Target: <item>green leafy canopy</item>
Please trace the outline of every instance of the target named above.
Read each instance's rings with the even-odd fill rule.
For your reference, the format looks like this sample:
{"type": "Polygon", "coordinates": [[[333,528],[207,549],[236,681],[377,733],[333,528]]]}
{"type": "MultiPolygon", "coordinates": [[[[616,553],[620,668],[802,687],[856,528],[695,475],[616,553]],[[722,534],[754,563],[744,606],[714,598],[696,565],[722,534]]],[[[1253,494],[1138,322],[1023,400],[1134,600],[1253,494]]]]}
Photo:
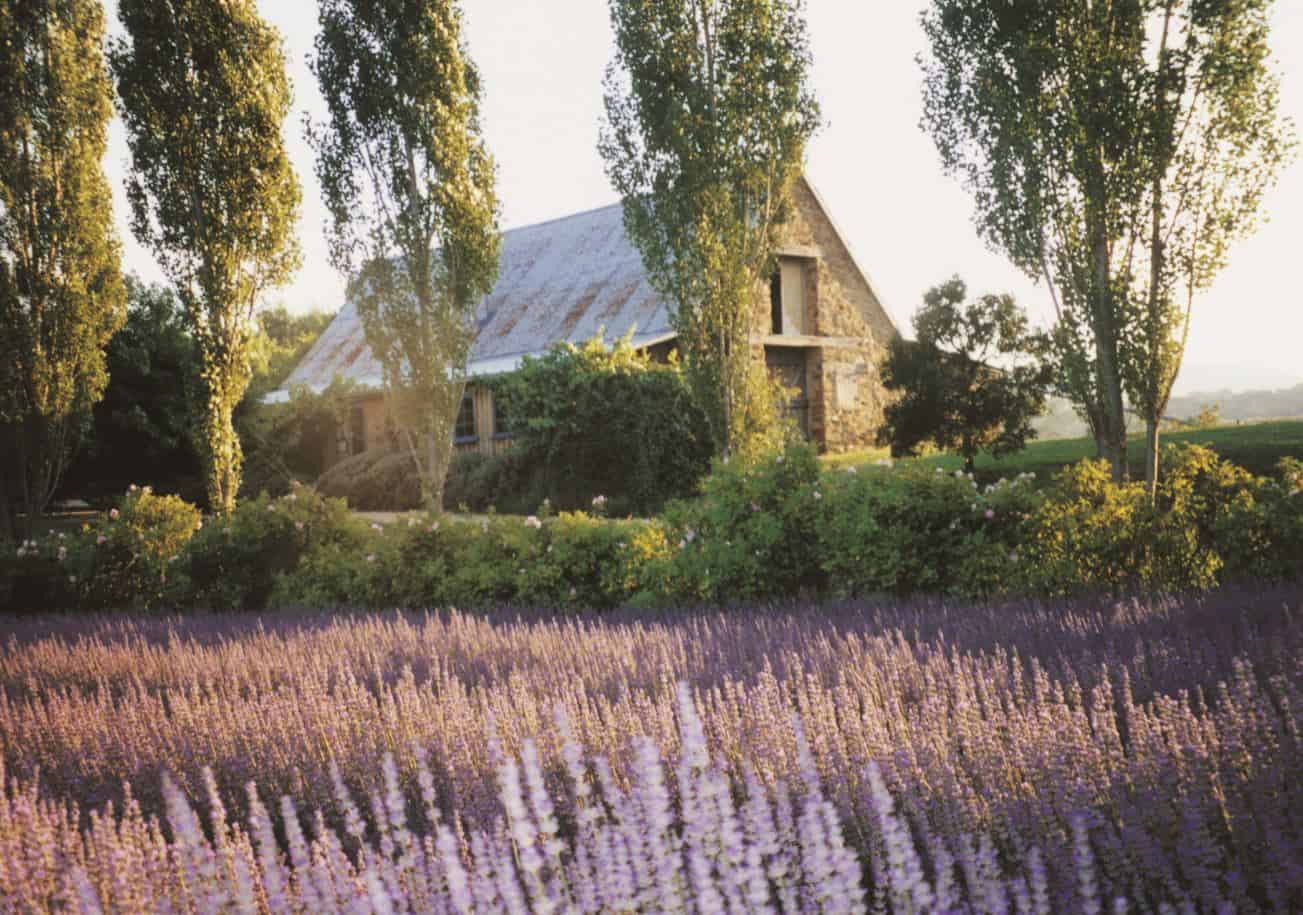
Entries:
{"type": "Polygon", "coordinates": [[[759,285],[768,278],[782,226],[790,215],[790,188],[803,166],[806,144],[819,125],[819,108],[810,86],[811,57],[801,0],[610,0],[617,53],[606,75],[606,118],[599,147],[611,181],[624,200],[625,225],[655,286],[675,304],[673,319],[693,386],[710,420],[718,450],[738,446],[758,412],[749,402],[765,389],[754,382],[749,340],[759,285]]]}
{"type": "Polygon", "coordinates": [[[331,217],[331,254],[336,267],[350,277],[349,294],[360,315],[369,346],[383,366],[387,410],[413,458],[428,506],[438,508],[452,450],[452,428],[462,397],[477,304],[496,282],[500,244],[494,163],[483,140],[479,117],[480,79],[462,41],[460,6],[451,0],[321,0],[313,66],[330,114],[324,123],[308,125],[317,156],[316,170],[331,217]]]}
{"type": "Polygon", "coordinates": [[[80,434],[81,418],[101,396],[106,382],[104,346],[124,321],[125,292],[120,272],[120,247],[114,231],[110,189],[102,170],[111,108],[111,86],[101,51],[105,25],[101,5],[93,0],[0,0],[0,535],[26,535],[51,498],[80,434]],[[14,505],[20,506],[26,520],[19,532],[14,505]]]}
{"type": "Polygon", "coordinates": [[[203,360],[207,404],[205,418],[210,504],[219,511],[231,511],[239,488],[242,454],[231,416],[250,379],[248,350],[254,331],[254,309],[264,292],[286,282],[301,263],[295,228],[301,193],[281,131],[292,101],[280,34],[259,17],[253,0],[119,0],[119,16],[126,34],[111,43],[110,55],[134,167],[127,183],[134,233],[153,252],[185,305],[203,360]]]}
{"type": "Polygon", "coordinates": [[[922,20],[931,51],[924,60],[924,122],[948,170],[963,177],[975,200],[977,225],[988,241],[1028,274],[1047,282],[1060,316],[1053,338],[1059,366],[1058,388],[1078,402],[1117,478],[1126,471],[1124,394],[1150,427],[1147,472],[1152,495],[1157,478],[1157,428],[1179,369],[1194,301],[1226,264],[1230,245],[1255,227],[1265,191],[1272,186],[1293,145],[1292,125],[1278,113],[1278,83],[1268,44],[1272,0],[1046,0],[1034,3],[992,3],[987,0],[932,0],[922,20]]]}
{"type": "Polygon", "coordinates": [[[1045,411],[1050,373],[1035,355],[1045,348],[1043,338],[1031,331],[1025,314],[1010,295],[986,295],[967,302],[966,284],[957,277],[929,291],[914,319],[916,341],[895,338],[883,368],[884,385],[898,397],[887,406],[880,440],[897,456],[917,454],[920,446],[928,443],[961,453],[970,472],[976,455],[986,450],[999,457],[1022,449],[1035,434],[1030,422],[1045,411]]]}

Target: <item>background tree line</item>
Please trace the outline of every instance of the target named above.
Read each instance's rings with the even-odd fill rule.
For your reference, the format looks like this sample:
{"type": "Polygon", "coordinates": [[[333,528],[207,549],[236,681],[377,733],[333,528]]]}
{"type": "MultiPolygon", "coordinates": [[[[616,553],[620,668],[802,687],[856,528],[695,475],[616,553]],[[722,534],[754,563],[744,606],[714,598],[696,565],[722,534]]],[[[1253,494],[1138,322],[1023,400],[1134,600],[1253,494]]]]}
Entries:
{"type": "MultiPolygon", "coordinates": [[[[102,398],[82,420],[81,445],[67,467],[55,497],[78,498],[97,504],[115,499],[131,484],[147,480],[159,492],[176,494],[201,505],[207,500],[200,418],[203,410],[202,359],[179,300],[166,285],[145,283],[128,274],[126,321],[105,347],[105,365],[109,379],[102,398]]],[[[244,492],[256,494],[262,487],[278,491],[288,484],[291,473],[285,458],[320,405],[306,401],[290,416],[279,407],[262,403],[263,397],[280,386],[334,316],[323,312],[292,313],[283,305],[259,312],[249,341],[250,383],[233,413],[233,423],[248,453],[244,492]]],[[[293,461],[301,472],[313,466],[311,459],[293,461]]]]}

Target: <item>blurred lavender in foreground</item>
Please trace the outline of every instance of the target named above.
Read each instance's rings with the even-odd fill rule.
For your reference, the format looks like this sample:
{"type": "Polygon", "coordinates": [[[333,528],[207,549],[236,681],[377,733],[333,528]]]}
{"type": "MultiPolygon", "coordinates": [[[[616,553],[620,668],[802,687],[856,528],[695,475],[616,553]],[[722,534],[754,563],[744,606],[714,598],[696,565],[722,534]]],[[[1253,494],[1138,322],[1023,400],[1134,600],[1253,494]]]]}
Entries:
{"type": "MultiPolygon", "coordinates": [[[[383,761],[383,797],[373,796],[373,829],[364,837],[354,799],[338,781],[337,813],[349,824],[347,841],[327,826],[321,811],[312,818],[312,839],[306,839],[293,799],[281,798],[286,837],[279,843],[254,782],[246,787],[251,814],[245,824],[228,823],[210,769],[202,770],[212,817],[208,833],[182,791],[164,775],[167,830],[130,799],[120,817],[108,808],[82,833],[69,809],[40,799],[37,787],[13,780],[0,803],[0,899],[5,911],[317,913],[478,912],[803,912],[858,913],[869,911],[860,857],[846,845],[843,825],[821,787],[799,725],[795,730],[804,786],[797,801],[781,781],[766,789],[752,775],[737,797],[726,773],[712,764],[689,689],[679,687],[682,752],[677,768],[678,811],[670,804],[664,766],[654,745],[645,741],[629,788],[615,785],[602,758],[571,767],[572,826],[562,838],[534,743],[525,741],[522,759],[504,759],[498,774],[503,813],[485,830],[438,824],[434,835],[416,836],[406,825],[406,799],[391,756],[383,761]]],[[[925,836],[939,892],[933,890],[908,826],[900,821],[875,765],[868,771],[883,860],[872,861],[876,896],[894,913],[994,911],[1051,912],[1044,876],[1035,853],[1004,868],[993,860],[987,838],[925,836]]],[[[1083,911],[1102,911],[1089,852],[1075,863],[1078,891],[1062,901],[1083,911]]],[[[566,744],[567,759],[579,760],[578,746],[566,744]]],[[[1076,828],[1076,842],[1088,847],[1084,826],[1076,828]]],[[[432,779],[424,763],[419,764],[423,786],[432,779]]]]}
{"type": "Polygon", "coordinates": [[[1303,911],[1303,735],[1303,629],[1299,591],[1240,591],[1150,602],[958,606],[935,603],[556,620],[505,612],[493,620],[461,614],[347,616],[52,619],[23,623],[0,648],[0,757],[8,787],[0,814],[0,912],[54,909],[208,911],[248,904],[272,911],[809,911],[1116,911],[1121,898],[1132,912],[1303,911]]]}

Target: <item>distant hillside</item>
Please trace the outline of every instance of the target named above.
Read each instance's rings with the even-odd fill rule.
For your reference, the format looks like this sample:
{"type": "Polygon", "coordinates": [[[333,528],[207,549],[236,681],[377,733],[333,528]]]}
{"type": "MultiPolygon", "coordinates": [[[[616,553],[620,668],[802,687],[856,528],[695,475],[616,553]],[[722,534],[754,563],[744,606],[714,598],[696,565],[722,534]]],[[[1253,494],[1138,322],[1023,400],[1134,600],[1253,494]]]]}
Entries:
{"type": "Polygon", "coordinates": [[[1039,439],[1044,440],[1071,439],[1088,437],[1089,432],[1085,423],[1078,415],[1069,401],[1059,398],[1053,398],[1050,402],[1047,414],[1035,420],[1033,424],[1039,439]]]}
{"type": "Polygon", "coordinates": [[[1218,405],[1220,420],[1225,421],[1303,417],[1303,383],[1289,388],[1274,390],[1262,390],[1234,392],[1229,390],[1191,394],[1173,398],[1167,414],[1180,419],[1197,415],[1205,405],[1218,405]]]}
{"type": "MultiPolygon", "coordinates": [[[[1237,422],[1303,418],[1303,383],[1292,387],[1278,390],[1233,391],[1227,390],[1190,394],[1172,398],[1166,415],[1170,418],[1185,420],[1193,419],[1207,406],[1216,406],[1220,422],[1237,422]]],[[[1066,400],[1056,398],[1051,400],[1049,413],[1035,421],[1034,425],[1041,440],[1052,440],[1084,437],[1088,435],[1087,427],[1066,400]]],[[[1129,426],[1134,429],[1139,428],[1139,420],[1130,416],[1129,426]]]]}
{"type": "Polygon", "coordinates": [[[1298,369],[1284,370],[1275,366],[1250,363],[1203,363],[1191,362],[1183,365],[1175,387],[1175,394],[1182,397],[1194,397],[1203,392],[1219,392],[1226,391],[1243,392],[1253,390],[1274,391],[1289,388],[1303,382],[1303,371],[1298,369]]]}

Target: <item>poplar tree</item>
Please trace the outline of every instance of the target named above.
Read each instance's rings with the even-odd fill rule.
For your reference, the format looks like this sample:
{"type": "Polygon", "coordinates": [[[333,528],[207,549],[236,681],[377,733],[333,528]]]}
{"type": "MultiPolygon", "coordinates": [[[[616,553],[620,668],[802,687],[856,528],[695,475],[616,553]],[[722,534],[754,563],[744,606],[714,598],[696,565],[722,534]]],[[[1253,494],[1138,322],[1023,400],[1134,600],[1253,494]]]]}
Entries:
{"type": "Polygon", "coordinates": [[[84,415],[101,396],[106,383],[104,347],[125,318],[125,290],[120,273],[120,249],[113,228],[110,188],[101,169],[112,108],[111,85],[102,52],[105,22],[98,0],[0,0],[0,535],[26,537],[52,497],[79,436],[84,415]]]}
{"type": "Polygon", "coordinates": [[[1156,496],[1159,465],[1159,431],[1181,367],[1197,295],[1208,290],[1229,259],[1231,245],[1259,225],[1264,196],[1274,185],[1294,146],[1293,126],[1279,113],[1279,77],[1272,67],[1268,28],[1273,0],[1208,3],[1162,0],[1150,8],[1149,43],[1141,111],[1144,189],[1124,223],[1125,247],[1124,332],[1120,347],[1123,379],[1129,402],[1146,424],[1145,479],[1152,500],[1156,496]]]}
{"type": "Polygon", "coordinates": [[[792,214],[790,189],[803,168],[806,145],[820,123],[819,108],[810,85],[811,59],[802,0],[610,0],[616,52],[605,79],[606,118],[599,147],[610,179],[623,198],[625,228],[639,251],[652,282],[674,305],[672,318],[690,380],[709,421],[717,450],[722,454],[744,443],[754,427],[773,420],[763,372],[752,358],[751,337],[762,283],[771,275],[782,227],[792,214]]]}
{"type": "Polygon", "coordinates": [[[1059,387],[1076,401],[1119,482],[1127,476],[1126,398],[1140,411],[1147,426],[1146,476],[1152,493],[1157,483],[1158,428],[1179,369],[1194,301],[1225,264],[1230,243],[1248,232],[1257,220],[1264,190],[1273,184],[1291,146],[1291,126],[1277,114],[1278,80],[1271,68],[1267,40],[1272,0],[1117,0],[1105,3],[1065,0],[1010,4],[979,0],[932,0],[922,20],[931,50],[925,59],[924,121],[948,170],[963,177],[975,197],[977,226],[987,240],[1030,276],[1046,281],[1059,315],[1053,338],[1060,368],[1059,387]]]}
{"type": "Polygon", "coordinates": [[[128,189],[134,234],[151,250],[171,280],[184,307],[201,354],[205,395],[204,424],[210,508],[225,513],[234,508],[241,478],[242,450],[231,417],[250,379],[249,351],[256,305],[265,292],[288,281],[301,262],[295,228],[301,192],[281,132],[291,101],[281,36],[259,17],[253,0],[119,0],[119,17],[127,35],[111,43],[110,56],[132,158],[128,189]]]}
{"type": "Polygon", "coordinates": [[[440,511],[444,484],[452,456],[454,424],[463,399],[477,306],[496,283],[500,243],[495,167],[481,133],[479,76],[462,39],[460,5],[454,0],[321,0],[315,52],[311,62],[330,114],[325,122],[309,126],[309,137],[316,151],[316,170],[331,217],[331,253],[336,268],[350,277],[349,296],[358,312],[368,345],[382,364],[386,412],[414,463],[427,509],[440,511]]]}

